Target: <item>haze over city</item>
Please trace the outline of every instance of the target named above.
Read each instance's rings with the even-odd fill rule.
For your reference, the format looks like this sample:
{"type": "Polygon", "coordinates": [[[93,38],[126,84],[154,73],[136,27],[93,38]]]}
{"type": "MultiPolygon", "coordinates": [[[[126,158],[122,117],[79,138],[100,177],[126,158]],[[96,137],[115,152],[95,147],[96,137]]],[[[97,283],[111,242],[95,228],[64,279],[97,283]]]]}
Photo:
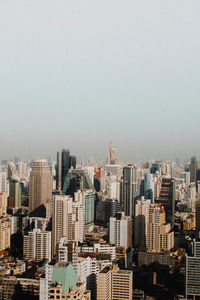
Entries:
{"type": "Polygon", "coordinates": [[[0,74],[1,96],[1,142],[0,157],[8,159],[15,156],[26,158],[45,157],[52,155],[63,146],[70,148],[78,155],[89,159],[92,155],[101,160],[106,159],[108,143],[112,140],[118,150],[120,160],[125,160],[158,158],[162,159],[187,158],[194,154],[198,155],[200,147],[198,119],[199,115],[200,73],[199,51],[200,47],[200,38],[196,31],[200,26],[199,12],[200,6],[199,1],[171,1],[104,1],[34,1],[8,1],[2,0],[0,4],[1,47],[0,52],[1,69],[0,74]]]}

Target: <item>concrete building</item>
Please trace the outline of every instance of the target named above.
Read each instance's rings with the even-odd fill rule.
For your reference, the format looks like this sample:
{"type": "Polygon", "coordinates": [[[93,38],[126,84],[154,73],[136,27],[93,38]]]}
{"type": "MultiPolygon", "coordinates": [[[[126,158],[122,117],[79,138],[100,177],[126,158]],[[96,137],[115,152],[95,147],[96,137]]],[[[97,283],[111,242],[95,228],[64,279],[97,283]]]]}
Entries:
{"type": "Polygon", "coordinates": [[[16,208],[22,207],[21,206],[21,186],[19,181],[17,180],[10,180],[9,183],[9,207],[16,208]]]}
{"type": "Polygon", "coordinates": [[[196,202],[196,208],[195,212],[196,222],[196,237],[199,238],[200,238],[200,200],[199,198],[196,202]]]}
{"type": "Polygon", "coordinates": [[[117,154],[116,150],[112,144],[112,142],[110,142],[108,154],[108,165],[116,165],[118,163],[117,154]]]}
{"type": "Polygon", "coordinates": [[[171,231],[171,227],[169,223],[167,225],[165,222],[165,212],[163,206],[158,204],[150,204],[148,208],[148,219],[146,237],[146,242],[147,250],[151,252],[160,252],[168,250],[168,251],[172,249],[174,246],[174,233],[175,232],[171,231]]]}
{"type": "Polygon", "coordinates": [[[24,236],[24,245],[23,250],[24,258],[27,259],[34,259],[32,260],[40,261],[44,260],[48,262],[52,261],[51,260],[51,232],[49,231],[42,231],[39,229],[33,229],[33,231],[24,236]]]}
{"type": "Polygon", "coordinates": [[[125,212],[118,212],[115,217],[111,217],[110,219],[109,236],[109,240],[111,244],[115,244],[117,246],[122,246],[126,248],[124,249],[129,249],[127,248],[132,247],[132,221],[131,217],[126,217],[124,213],[125,212]]]}
{"type": "Polygon", "coordinates": [[[83,253],[91,253],[102,254],[106,254],[110,255],[111,259],[111,261],[114,261],[116,258],[116,246],[105,243],[94,243],[93,246],[82,246],[80,247],[80,251],[83,253]]]}
{"type": "Polygon", "coordinates": [[[146,235],[148,219],[148,208],[152,201],[142,198],[141,199],[137,201],[135,209],[135,225],[134,232],[135,236],[134,243],[135,247],[139,248],[140,249],[145,249],[146,247],[146,235]]]}
{"type": "Polygon", "coordinates": [[[10,222],[9,218],[5,215],[1,215],[3,216],[0,216],[0,251],[3,251],[9,248],[10,248],[11,238],[11,233],[10,222]]]}
{"type": "Polygon", "coordinates": [[[123,211],[124,211],[126,216],[134,216],[134,198],[136,195],[137,184],[136,177],[136,167],[130,164],[129,165],[123,168],[123,174],[122,179],[120,183],[120,204],[123,211]]]}
{"type": "Polygon", "coordinates": [[[0,172],[0,193],[4,193],[3,192],[7,193],[7,179],[6,172],[0,172]]]}
{"type": "Polygon", "coordinates": [[[7,210],[7,197],[6,192],[0,192],[0,215],[5,214],[6,214],[7,210]]]}
{"type": "Polygon", "coordinates": [[[193,242],[193,256],[190,256],[186,255],[186,277],[185,281],[186,287],[185,289],[186,293],[186,299],[200,299],[200,242],[194,241],[193,242]]]}
{"type": "Polygon", "coordinates": [[[112,267],[107,266],[100,271],[97,275],[97,300],[103,300],[101,299],[110,300],[117,300],[121,299],[126,300],[132,300],[132,282],[133,280],[131,271],[121,270],[119,270],[118,266],[114,264],[112,267]]]}
{"type": "Polygon", "coordinates": [[[192,183],[196,183],[196,179],[197,165],[197,161],[195,156],[194,155],[191,159],[190,168],[190,182],[192,183]]]}
{"type": "Polygon", "coordinates": [[[51,215],[51,208],[50,210],[52,191],[52,178],[50,169],[46,160],[42,159],[40,160],[36,160],[32,162],[32,170],[30,174],[29,189],[29,212],[33,214],[35,216],[50,217],[51,215]]]}
{"type": "Polygon", "coordinates": [[[90,300],[90,291],[85,290],[83,283],[79,281],[77,275],[74,270],[71,264],[59,264],[52,266],[46,266],[46,271],[45,278],[40,278],[40,300],[57,299],[65,299],[90,300]]]}
{"type": "Polygon", "coordinates": [[[83,242],[84,237],[85,221],[85,212],[82,203],[79,199],[75,198],[75,202],[70,196],[60,195],[55,195],[53,198],[53,255],[56,256],[58,255],[58,248],[61,238],[65,237],[66,242],[71,241],[83,242]]]}

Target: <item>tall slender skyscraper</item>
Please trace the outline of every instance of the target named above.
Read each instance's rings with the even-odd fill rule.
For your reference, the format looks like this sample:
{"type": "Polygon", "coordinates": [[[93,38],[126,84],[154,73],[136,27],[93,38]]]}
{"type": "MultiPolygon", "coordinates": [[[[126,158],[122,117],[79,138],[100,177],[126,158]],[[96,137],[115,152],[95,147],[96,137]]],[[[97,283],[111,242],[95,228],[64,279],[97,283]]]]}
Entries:
{"type": "Polygon", "coordinates": [[[122,180],[120,184],[120,202],[122,210],[123,211],[124,211],[126,216],[134,216],[134,197],[136,193],[136,173],[135,166],[131,165],[129,165],[123,168],[123,175],[122,180]]]}
{"type": "Polygon", "coordinates": [[[110,142],[109,150],[108,155],[108,164],[110,165],[114,165],[118,163],[117,157],[117,153],[116,150],[112,144],[112,142],[110,142]]]}
{"type": "Polygon", "coordinates": [[[43,216],[44,211],[44,207],[46,210],[51,200],[52,192],[52,178],[51,174],[50,169],[46,160],[42,159],[41,160],[37,160],[33,161],[32,166],[32,170],[30,175],[29,190],[29,212],[31,212],[38,216],[43,216]]]}
{"type": "Polygon", "coordinates": [[[162,182],[161,187],[159,198],[156,202],[162,204],[163,208],[164,207],[166,214],[166,222],[171,224],[171,226],[172,230],[174,226],[175,210],[175,180],[171,178],[162,178],[162,182]]]}
{"type": "Polygon", "coordinates": [[[195,156],[194,155],[191,159],[190,168],[190,179],[191,183],[194,182],[196,183],[196,179],[197,165],[197,161],[195,156]]]}
{"type": "Polygon", "coordinates": [[[70,156],[70,151],[67,149],[62,149],[62,151],[57,152],[57,156],[56,175],[56,186],[57,190],[63,190],[63,188],[65,181],[66,177],[68,173],[70,168],[76,169],[76,157],[74,156],[70,156]]]}

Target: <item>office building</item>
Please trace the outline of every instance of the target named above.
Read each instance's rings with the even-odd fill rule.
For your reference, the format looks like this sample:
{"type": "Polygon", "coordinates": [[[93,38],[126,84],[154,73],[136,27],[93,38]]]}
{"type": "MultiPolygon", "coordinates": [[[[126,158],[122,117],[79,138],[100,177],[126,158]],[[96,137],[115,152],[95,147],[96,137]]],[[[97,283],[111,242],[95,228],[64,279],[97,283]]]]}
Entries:
{"type": "Polygon", "coordinates": [[[120,203],[122,210],[123,211],[124,211],[126,216],[134,216],[134,198],[136,195],[136,189],[137,185],[136,180],[136,167],[132,165],[129,165],[123,168],[123,174],[122,179],[120,185],[120,203]]]}
{"type": "Polygon", "coordinates": [[[57,156],[56,175],[56,184],[57,190],[58,190],[62,191],[66,178],[66,177],[68,173],[71,168],[76,169],[76,157],[74,156],[70,156],[70,151],[67,149],[62,149],[62,151],[57,152],[57,156]]]}
{"type": "Polygon", "coordinates": [[[170,178],[162,178],[161,188],[159,198],[156,202],[161,204],[164,208],[166,215],[166,223],[170,223],[172,229],[174,228],[175,202],[175,180],[170,178]]]}
{"type": "Polygon", "coordinates": [[[186,276],[185,283],[186,287],[185,290],[186,295],[186,299],[200,299],[200,242],[194,240],[193,243],[193,256],[190,256],[186,255],[186,276]]]}
{"type": "Polygon", "coordinates": [[[192,183],[196,183],[196,179],[197,165],[197,161],[195,156],[194,155],[191,159],[190,166],[190,170],[189,168],[190,172],[190,182],[192,183]]]}
{"type": "Polygon", "coordinates": [[[107,228],[109,225],[110,217],[115,216],[117,212],[120,212],[121,210],[120,204],[119,204],[118,200],[114,199],[105,199],[104,201],[100,200],[97,202],[96,209],[96,223],[107,228]]]}
{"type": "Polygon", "coordinates": [[[200,200],[199,198],[196,202],[196,208],[195,212],[196,222],[196,237],[197,239],[200,238],[200,200]]]}
{"type": "Polygon", "coordinates": [[[50,169],[46,160],[42,159],[40,160],[36,160],[32,162],[32,170],[30,174],[29,189],[29,211],[32,215],[40,217],[50,217],[51,215],[51,208],[50,210],[52,191],[52,178],[51,174],[50,169]]]}
{"type": "Polygon", "coordinates": [[[21,185],[19,181],[17,180],[10,180],[9,183],[9,207],[16,208],[22,207],[21,206],[21,185]]]}

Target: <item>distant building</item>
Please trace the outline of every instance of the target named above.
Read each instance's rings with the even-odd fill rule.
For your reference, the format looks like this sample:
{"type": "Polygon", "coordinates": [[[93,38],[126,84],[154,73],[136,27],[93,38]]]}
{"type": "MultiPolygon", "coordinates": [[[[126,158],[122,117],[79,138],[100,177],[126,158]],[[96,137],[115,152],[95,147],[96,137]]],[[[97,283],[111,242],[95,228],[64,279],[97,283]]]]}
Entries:
{"type": "Polygon", "coordinates": [[[136,195],[136,170],[135,166],[131,165],[129,165],[123,168],[123,174],[122,179],[120,185],[120,204],[122,209],[125,213],[126,216],[134,216],[134,198],[136,195]]]}
{"type": "Polygon", "coordinates": [[[117,153],[113,145],[112,146],[112,142],[110,142],[110,144],[108,154],[108,165],[116,165],[118,162],[117,157],[117,153]]]}
{"type": "Polygon", "coordinates": [[[190,180],[191,184],[192,182],[196,183],[196,179],[197,165],[197,161],[195,156],[194,155],[191,159],[190,168],[190,180]]]}
{"type": "Polygon", "coordinates": [[[21,185],[19,181],[17,180],[10,180],[9,183],[9,207],[16,208],[22,207],[21,206],[21,185]]]}
{"type": "Polygon", "coordinates": [[[29,211],[32,215],[40,217],[50,217],[51,215],[50,207],[51,203],[52,189],[52,178],[50,169],[46,160],[42,159],[40,160],[34,160],[32,163],[32,170],[30,174],[29,189],[29,211]]]}
{"type": "Polygon", "coordinates": [[[166,222],[171,224],[171,226],[172,230],[174,226],[175,208],[175,180],[170,178],[162,178],[161,188],[159,198],[156,202],[157,203],[161,204],[164,208],[166,215],[166,222]]]}
{"type": "Polygon", "coordinates": [[[62,191],[65,181],[66,177],[68,173],[71,168],[76,169],[76,157],[70,155],[70,151],[67,149],[62,149],[62,151],[57,152],[57,156],[56,175],[56,189],[62,191]]]}

